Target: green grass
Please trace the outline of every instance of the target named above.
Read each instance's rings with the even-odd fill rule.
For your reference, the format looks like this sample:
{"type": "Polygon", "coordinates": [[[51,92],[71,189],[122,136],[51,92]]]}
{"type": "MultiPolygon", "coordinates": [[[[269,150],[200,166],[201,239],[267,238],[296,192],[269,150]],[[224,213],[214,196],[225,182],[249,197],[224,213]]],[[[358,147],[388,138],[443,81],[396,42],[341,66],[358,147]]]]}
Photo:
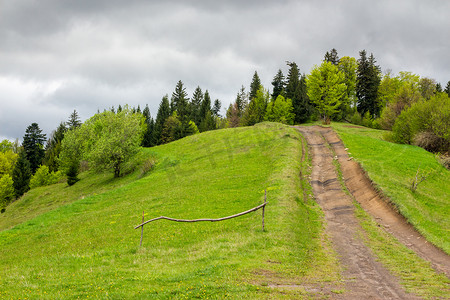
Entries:
{"type": "Polygon", "coordinates": [[[417,146],[394,144],[383,140],[384,131],[371,129],[363,127],[352,128],[345,124],[333,123],[333,128],[335,128],[352,156],[360,163],[367,172],[369,176],[398,209],[402,215],[406,217],[409,222],[431,242],[450,255],[450,217],[450,172],[439,163],[434,155],[417,146]],[[415,192],[410,190],[410,186],[418,168],[431,173],[427,180],[421,183],[415,192]]]}
{"type": "Polygon", "coordinates": [[[62,299],[87,298],[113,299],[255,298],[288,298],[305,296],[302,290],[281,290],[268,287],[269,282],[283,284],[339,280],[336,261],[323,237],[321,211],[301,188],[300,171],[307,172],[307,163],[301,164],[301,136],[296,130],[279,124],[265,123],[252,127],[221,130],[196,135],[165,145],[142,150],[144,155],[156,158],[158,164],[147,176],[140,178],[138,171],[116,180],[111,174],[83,174],[81,181],[69,188],[63,183],[30,191],[20,200],[12,204],[0,218],[0,298],[62,299]],[[143,247],[139,247],[140,231],[132,228],[141,222],[143,210],[147,219],[162,215],[178,218],[217,218],[241,212],[262,203],[266,187],[268,191],[268,204],[266,208],[266,232],[261,232],[261,211],[223,222],[177,223],[163,220],[145,225],[143,247]]]}

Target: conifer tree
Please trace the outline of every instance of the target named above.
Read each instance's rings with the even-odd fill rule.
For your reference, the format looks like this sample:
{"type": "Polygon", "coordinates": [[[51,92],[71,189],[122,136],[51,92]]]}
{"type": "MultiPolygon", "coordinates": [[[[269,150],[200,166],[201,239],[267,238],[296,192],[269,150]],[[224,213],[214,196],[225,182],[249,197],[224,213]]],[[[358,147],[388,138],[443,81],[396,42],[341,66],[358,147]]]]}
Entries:
{"type": "Polygon", "coordinates": [[[218,99],[217,98],[214,102],[213,109],[212,107],[212,112],[213,116],[218,117],[220,117],[220,113],[221,105],[222,105],[220,100],[218,99]]]}
{"type": "Polygon", "coordinates": [[[445,89],[444,92],[446,92],[450,98],[450,81],[448,81],[445,89]]]}
{"type": "Polygon", "coordinates": [[[327,51],[324,57],[324,60],[328,62],[331,62],[332,64],[337,66],[339,64],[340,60],[336,49],[334,48],[330,50],[330,52],[327,51]]]}
{"type": "Polygon", "coordinates": [[[147,104],[142,113],[144,117],[145,127],[145,129],[143,137],[141,144],[144,147],[151,147],[155,145],[154,142],[153,138],[154,134],[154,121],[151,117],[149,108],[147,104]]]}
{"type": "Polygon", "coordinates": [[[185,89],[181,80],[179,80],[176,86],[175,90],[172,95],[171,102],[171,112],[177,111],[177,114],[179,119],[183,124],[183,122],[187,122],[189,118],[189,109],[187,93],[185,89]]]}
{"type": "MultiPolygon", "coordinates": [[[[79,127],[82,123],[79,118],[78,114],[76,110],[75,109],[71,115],[70,114],[69,120],[68,120],[66,125],[67,125],[68,130],[79,127]]],[[[99,114],[99,111],[98,112],[99,114]]]]}
{"type": "Polygon", "coordinates": [[[57,129],[53,131],[49,139],[48,139],[45,151],[44,164],[48,166],[50,172],[54,172],[58,170],[59,166],[58,160],[61,149],[61,143],[67,130],[65,123],[61,122],[57,129]]]}
{"type": "Polygon", "coordinates": [[[256,71],[254,73],[250,87],[250,91],[249,98],[251,100],[256,97],[257,93],[261,86],[261,82],[259,77],[256,71]]]}
{"type": "Polygon", "coordinates": [[[166,121],[169,117],[171,114],[170,109],[171,111],[170,106],[168,98],[168,95],[165,95],[162,99],[162,100],[159,106],[154,126],[154,133],[153,138],[155,143],[158,145],[162,143],[161,136],[163,128],[166,121]]]}
{"type": "Polygon", "coordinates": [[[237,106],[237,109],[239,117],[241,117],[245,109],[248,104],[248,95],[245,90],[245,88],[243,85],[240,90],[237,94],[237,96],[235,102],[237,106]]]}
{"type": "Polygon", "coordinates": [[[44,146],[45,138],[46,134],[42,134],[42,130],[39,127],[37,123],[32,123],[26,130],[23,140],[23,147],[25,154],[26,159],[29,161],[32,174],[34,173],[42,162],[45,155],[44,146]]]}
{"type": "Polygon", "coordinates": [[[31,170],[29,161],[26,159],[26,155],[25,151],[21,151],[17,160],[15,166],[13,170],[12,177],[14,184],[13,184],[15,192],[15,197],[18,198],[30,189],[29,186],[31,175],[31,170]]]}
{"type": "Polygon", "coordinates": [[[441,93],[442,91],[442,86],[439,82],[437,83],[436,84],[435,89],[436,93],[441,93]]]}
{"type": "Polygon", "coordinates": [[[215,122],[213,118],[213,114],[211,108],[211,99],[208,90],[206,90],[204,96],[201,106],[200,113],[201,117],[200,126],[197,128],[202,132],[215,129],[215,122]]]}
{"type": "Polygon", "coordinates": [[[357,104],[357,109],[360,114],[363,115],[367,112],[374,118],[379,116],[380,106],[377,101],[378,89],[381,81],[380,70],[379,65],[378,67],[372,53],[368,59],[365,49],[360,52],[360,57],[358,60],[357,79],[356,88],[356,95],[358,99],[357,104]]]}
{"type": "Polygon", "coordinates": [[[201,108],[201,104],[203,100],[203,93],[200,87],[198,86],[195,90],[192,97],[191,102],[191,107],[190,112],[191,110],[191,115],[190,119],[194,121],[197,126],[200,124],[201,120],[201,111],[200,113],[201,108]]]}
{"type": "Polygon", "coordinates": [[[294,111],[295,116],[294,121],[296,123],[301,123],[306,121],[310,117],[312,110],[306,90],[306,82],[304,77],[301,81],[299,68],[295,62],[287,62],[288,66],[290,67],[286,81],[285,94],[285,98],[291,99],[294,111]]]}
{"type": "Polygon", "coordinates": [[[281,69],[279,69],[277,73],[273,79],[272,84],[273,85],[272,100],[275,100],[279,95],[283,95],[284,93],[285,82],[284,79],[285,79],[281,69]]]}

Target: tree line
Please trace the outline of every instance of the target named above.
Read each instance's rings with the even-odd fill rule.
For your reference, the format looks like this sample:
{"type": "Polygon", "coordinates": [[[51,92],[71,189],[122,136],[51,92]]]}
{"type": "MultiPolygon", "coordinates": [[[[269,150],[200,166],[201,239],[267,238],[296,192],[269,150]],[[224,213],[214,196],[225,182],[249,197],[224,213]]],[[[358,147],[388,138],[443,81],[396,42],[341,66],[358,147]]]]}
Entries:
{"type": "Polygon", "coordinates": [[[83,164],[94,170],[110,170],[119,178],[140,146],[150,147],[167,143],[196,133],[228,127],[250,126],[265,120],[293,125],[321,119],[325,125],[332,121],[343,121],[379,129],[392,130],[391,139],[396,142],[416,144],[428,150],[448,153],[450,145],[450,80],[444,88],[433,79],[419,76],[410,72],[400,72],[397,76],[388,71],[383,74],[373,54],[368,55],[365,50],[360,51],[358,59],[346,56],[339,58],[336,48],[325,53],[323,61],[314,67],[308,75],[302,74],[296,62],[286,61],[288,71],[286,77],[280,68],[273,78],[271,92],[262,85],[257,70],[253,75],[248,91],[243,85],[237,93],[235,100],[229,105],[224,116],[220,115],[221,101],[217,99],[213,102],[208,90],[203,91],[198,85],[190,98],[182,81],[178,81],[170,98],[167,94],[162,97],[155,119],[151,115],[147,104],[144,109],[119,105],[98,113],[82,123],[76,110],[50,134],[48,140],[36,122],[27,127],[22,144],[5,140],[0,143],[0,208],[4,209],[9,202],[22,195],[31,188],[54,183],[66,178],[69,185],[75,184],[83,164]]]}

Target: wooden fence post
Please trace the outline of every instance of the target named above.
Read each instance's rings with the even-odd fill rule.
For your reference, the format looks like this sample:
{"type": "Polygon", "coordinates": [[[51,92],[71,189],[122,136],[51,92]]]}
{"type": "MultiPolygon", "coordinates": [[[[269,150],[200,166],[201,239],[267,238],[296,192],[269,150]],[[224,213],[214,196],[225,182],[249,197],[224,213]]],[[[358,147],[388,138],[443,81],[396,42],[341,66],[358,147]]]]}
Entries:
{"type": "MultiPolygon", "coordinates": [[[[141,236],[140,243],[140,247],[142,247],[143,236],[144,226],[141,226],[141,236]]],[[[142,224],[144,221],[144,210],[143,212],[142,219],[142,224]]]]}
{"type": "MultiPolygon", "coordinates": [[[[264,221],[265,213],[265,206],[263,206],[262,209],[262,229],[263,233],[265,229],[264,227],[265,227],[264,221]]],[[[266,202],[267,194],[267,190],[265,189],[264,201],[264,205],[266,202]]]]}

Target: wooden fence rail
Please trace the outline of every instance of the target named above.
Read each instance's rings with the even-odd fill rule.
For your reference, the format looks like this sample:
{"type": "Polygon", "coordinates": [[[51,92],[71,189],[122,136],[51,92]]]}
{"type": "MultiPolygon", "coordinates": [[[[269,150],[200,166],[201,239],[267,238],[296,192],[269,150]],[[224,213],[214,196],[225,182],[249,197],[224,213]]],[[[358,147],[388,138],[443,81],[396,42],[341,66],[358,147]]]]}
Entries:
{"type": "Polygon", "coordinates": [[[151,222],[163,219],[166,220],[178,222],[186,222],[190,223],[197,222],[206,222],[204,221],[214,222],[226,220],[234,218],[245,215],[252,212],[256,211],[262,208],[262,231],[264,231],[265,224],[264,223],[265,207],[267,204],[267,193],[265,189],[264,201],[265,202],[253,208],[243,212],[229,216],[215,219],[206,218],[187,220],[189,219],[178,219],[162,216],[155,218],[149,220],[144,222],[144,211],[142,218],[142,223],[134,227],[135,230],[141,227],[141,235],[140,246],[142,246],[143,234],[143,229],[145,225],[151,222]]]}

